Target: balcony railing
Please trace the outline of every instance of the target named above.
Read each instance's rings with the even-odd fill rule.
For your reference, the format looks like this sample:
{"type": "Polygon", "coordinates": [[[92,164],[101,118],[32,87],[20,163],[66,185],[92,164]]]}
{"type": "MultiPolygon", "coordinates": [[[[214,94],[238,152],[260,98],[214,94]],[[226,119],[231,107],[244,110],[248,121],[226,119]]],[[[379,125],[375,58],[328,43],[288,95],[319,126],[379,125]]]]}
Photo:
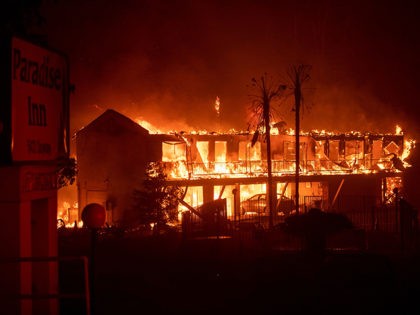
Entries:
{"type": "MultiPolygon", "coordinates": [[[[267,160],[249,161],[219,162],[215,162],[199,163],[182,161],[172,162],[165,162],[167,172],[169,179],[217,178],[254,177],[266,176],[267,172],[267,160]]],[[[324,175],[347,174],[361,174],[376,173],[380,171],[387,172],[396,172],[391,161],[379,159],[356,159],[352,160],[343,160],[339,161],[323,160],[305,160],[300,162],[300,175],[324,175]]],[[[272,160],[272,174],[275,176],[295,175],[295,160],[272,160]]]]}

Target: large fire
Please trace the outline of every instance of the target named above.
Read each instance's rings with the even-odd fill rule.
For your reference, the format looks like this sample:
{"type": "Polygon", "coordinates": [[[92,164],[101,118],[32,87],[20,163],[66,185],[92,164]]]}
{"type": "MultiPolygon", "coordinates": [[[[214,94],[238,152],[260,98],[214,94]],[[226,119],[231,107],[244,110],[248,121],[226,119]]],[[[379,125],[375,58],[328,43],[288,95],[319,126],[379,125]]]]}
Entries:
{"type": "MultiPolygon", "coordinates": [[[[237,178],[235,179],[262,178],[267,177],[266,143],[262,140],[252,143],[253,131],[231,131],[224,133],[213,133],[203,130],[186,132],[162,131],[139,117],[136,122],[153,134],[159,135],[164,134],[171,135],[176,141],[162,141],[162,161],[166,166],[168,180],[182,182],[190,180],[220,179],[237,178]]],[[[416,144],[415,140],[405,139],[401,127],[397,125],[394,134],[372,134],[353,131],[345,134],[336,134],[322,130],[314,130],[310,132],[300,132],[300,176],[367,174],[381,173],[390,174],[386,179],[386,198],[391,201],[393,189],[402,186],[398,173],[411,166],[407,160],[416,144]]],[[[275,178],[292,177],[295,173],[296,164],[295,157],[295,129],[277,128],[274,123],[271,129],[272,147],[272,171],[275,178]]],[[[66,227],[82,226],[77,211],[77,204],[71,205],[66,202],[58,207],[58,217],[66,227]]],[[[233,215],[231,206],[234,201],[232,193],[235,189],[235,185],[215,186],[213,189],[214,199],[227,198],[228,217],[233,215]]],[[[241,202],[253,196],[266,193],[266,183],[241,184],[240,198],[241,202]]],[[[190,186],[187,190],[184,201],[192,207],[203,205],[203,188],[190,186]]],[[[322,194],[322,182],[309,181],[302,184],[301,189],[314,198],[319,198],[322,194]]],[[[293,198],[292,186],[281,180],[276,185],[276,192],[283,197],[293,198]]],[[[220,110],[220,99],[216,98],[215,109],[219,116],[220,110]]],[[[180,212],[188,209],[180,206],[180,212]]]]}
{"type": "MultiPolygon", "coordinates": [[[[328,175],[372,174],[382,173],[391,175],[386,177],[386,189],[384,202],[392,202],[392,195],[395,188],[400,188],[402,184],[401,176],[396,175],[411,165],[407,161],[415,145],[415,141],[410,139],[403,140],[402,127],[396,126],[395,134],[375,135],[353,131],[345,134],[336,134],[322,130],[314,130],[310,132],[300,132],[301,142],[301,151],[300,172],[301,176],[328,175]]],[[[227,135],[242,137],[244,141],[239,141],[238,145],[237,156],[230,155],[226,141],[222,141],[224,134],[212,134],[219,140],[214,141],[213,148],[205,136],[210,134],[206,131],[195,131],[190,133],[190,138],[187,133],[183,135],[184,142],[174,142],[163,147],[163,161],[166,161],[169,171],[167,175],[170,180],[190,180],[232,178],[255,178],[267,176],[267,163],[264,157],[265,152],[260,141],[251,146],[252,132],[244,132],[230,131],[227,135]],[[211,150],[214,157],[209,158],[211,150]]],[[[295,172],[296,164],[294,160],[294,140],[295,131],[291,128],[282,130],[271,128],[273,139],[281,139],[286,144],[283,152],[278,153],[274,150],[272,165],[273,176],[280,178],[286,176],[292,177],[295,172]]],[[[266,193],[266,184],[249,184],[241,186],[240,200],[244,201],[253,196],[266,193]]],[[[190,188],[186,195],[192,206],[200,206],[203,202],[202,191],[190,188]]],[[[300,189],[307,190],[307,194],[316,197],[320,197],[322,186],[320,182],[305,183],[300,189]]],[[[228,203],[233,203],[232,191],[234,187],[228,186],[220,197],[219,192],[219,186],[215,186],[214,198],[226,198],[228,203]]],[[[290,186],[284,183],[277,183],[277,192],[283,196],[292,198],[293,193],[290,186]]]]}
{"type": "MultiPolygon", "coordinates": [[[[300,161],[301,175],[363,174],[376,173],[383,171],[400,172],[411,165],[407,161],[415,145],[415,140],[409,139],[398,145],[395,141],[390,141],[382,150],[383,138],[370,138],[370,134],[363,134],[359,132],[353,132],[343,135],[337,135],[324,131],[315,130],[311,132],[301,132],[301,150],[304,154],[300,161]],[[324,152],[328,146],[329,158],[324,152]],[[313,156],[308,152],[313,148],[313,156]]],[[[209,160],[209,141],[204,140],[177,142],[163,145],[163,161],[168,162],[169,178],[174,179],[244,177],[267,176],[267,170],[266,161],[262,156],[261,142],[256,142],[254,146],[246,136],[253,133],[233,132],[228,134],[241,136],[245,139],[239,142],[238,157],[229,157],[226,141],[215,141],[214,150],[214,159],[209,160]],[[186,152],[195,151],[196,159],[190,157],[186,152]]],[[[273,175],[278,176],[294,174],[296,165],[294,158],[294,146],[290,137],[296,133],[293,129],[287,129],[281,134],[277,131],[272,132],[272,136],[284,139],[288,144],[283,154],[275,155],[272,161],[273,165],[273,175]]],[[[207,131],[194,131],[189,135],[207,135],[207,131]]],[[[401,128],[397,126],[395,136],[403,136],[401,128]]],[[[189,138],[184,134],[183,139],[189,138]]]]}

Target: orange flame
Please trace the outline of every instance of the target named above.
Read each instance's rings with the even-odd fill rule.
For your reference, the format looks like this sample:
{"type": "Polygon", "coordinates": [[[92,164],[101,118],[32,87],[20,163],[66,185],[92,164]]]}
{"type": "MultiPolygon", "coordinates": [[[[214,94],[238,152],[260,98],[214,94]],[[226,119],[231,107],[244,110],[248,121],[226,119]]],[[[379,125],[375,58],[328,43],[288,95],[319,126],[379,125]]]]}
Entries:
{"type": "Polygon", "coordinates": [[[67,201],[63,201],[61,205],[58,205],[57,210],[57,214],[58,226],[61,226],[63,223],[66,228],[76,227],[81,227],[83,226],[83,222],[79,219],[78,207],[78,203],[74,202],[72,206],[71,203],[67,201]]]}
{"type": "MultiPolygon", "coordinates": [[[[396,167],[389,153],[394,152],[403,163],[404,167],[411,167],[406,161],[415,144],[415,140],[405,140],[403,148],[393,142],[387,146],[386,155],[381,154],[382,150],[375,149],[372,153],[365,152],[364,140],[349,140],[345,142],[346,147],[345,155],[339,152],[338,140],[335,140],[335,158],[325,155],[323,141],[315,141],[313,136],[334,136],[334,133],[322,130],[301,133],[302,139],[308,147],[313,145],[315,149],[311,158],[307,157],[301,163],[301,175],[312,175],[319,174],[323,175],[344,174],[365,174],[381,172],[401,172],[400,168],[396,167]]],[[[229,157],[227,150],[222,141],[215,141],[216,146],[213,159],[209,159],[210,152],[207,141],[199,141],[195,144],[197,152],[200,156],[201,162],[189,161],[185,154],[180,158],[164,160],[170,162],[176,162],[170,172],[170,178],[175,179],[240,177],[267,176],[267,165],[261,154],[261,144],[258,140],[252,147],[250,142],[240,142],[236,158],[229,157]]],[[[294,148],[290,146],[290,154],[285,151],[282,155],[273,158],[272,170],[275,176],[289,175],[295,173],[294,148]]],[[[363,133],[352,131],[344,136],[359,136],[363,138],[363,133]]],[[[290,128],[282,131],[287,136],[294,135],[295,131],[290,128]]],[[[192,136],[203,132],[192,132],[192,136]]],[[[398,128],[397,135],[403,135],[398,128]]],[[[330,150],[332,150],[330,142],[330,150]]]]}
{"type": "Polygon", "coordinates": [[[149,122],[145,120],[141,117],[139,117],[135,119],[136,123],[138,124],[149,131],[150,133],[159,134],[163,133],[163,132],[149,122]]]}

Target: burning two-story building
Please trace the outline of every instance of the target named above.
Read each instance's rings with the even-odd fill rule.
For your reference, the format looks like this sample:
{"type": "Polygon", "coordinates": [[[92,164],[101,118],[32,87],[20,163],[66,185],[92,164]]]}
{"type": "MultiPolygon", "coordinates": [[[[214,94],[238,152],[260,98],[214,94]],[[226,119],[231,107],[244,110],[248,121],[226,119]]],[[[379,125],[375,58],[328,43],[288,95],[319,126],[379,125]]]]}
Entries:
{"type": "MultiPolygon", "coordinates": [[[[267,153],[265,141],[252,142],[253,132],[187,132],[153,133],[127,117],[113,110],[108,110],[78,132],[76,137],[79,172],[77,181],[79,210],[91,202],[103,204],[107,211],[108,224],[127,224],[135,215],[132,210],[132,193],[145,180],[145,171],[149,163],[160,162],[166,165],[168,185],[178,185],[184,189],[186,195],[179,207],[179,213],[217,199],[225,199],[227,219],[238,221],[252,218],[263,223],[269,214],[265,203],[267,188],[267,153]]],[[[391,202],[396,190],[402,186],[402,174],[408,165],[404,161],[410,147],[400,131],[393,134],[377,134],[353,132],[340,134],[314,131],[300,134],[299,193],[299,205],[295,204],[296,185],[295,136],[292,130],[275,130],[271,137],[271,153],[273,182],[277,207],[273,214],[276,223],[297,210],[303,212],[315,204],[326,210],[358,214],[359,222],[367,227],[378,223],[378,211],[391,202]]]]}

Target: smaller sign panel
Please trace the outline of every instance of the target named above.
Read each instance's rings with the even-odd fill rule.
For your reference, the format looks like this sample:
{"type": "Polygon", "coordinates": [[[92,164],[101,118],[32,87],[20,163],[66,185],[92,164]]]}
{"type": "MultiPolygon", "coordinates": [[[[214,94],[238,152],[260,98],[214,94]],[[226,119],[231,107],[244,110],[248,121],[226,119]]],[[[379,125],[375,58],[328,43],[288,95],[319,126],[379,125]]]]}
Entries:
{"type": "Polygon", "coordinates": [[[12,38],[11,45],[11,144],[12,161],[50,161],[67,154],[68,104],[68,62],[65,56],[56,52],[33,44],[18,38],[12,38]]]}

